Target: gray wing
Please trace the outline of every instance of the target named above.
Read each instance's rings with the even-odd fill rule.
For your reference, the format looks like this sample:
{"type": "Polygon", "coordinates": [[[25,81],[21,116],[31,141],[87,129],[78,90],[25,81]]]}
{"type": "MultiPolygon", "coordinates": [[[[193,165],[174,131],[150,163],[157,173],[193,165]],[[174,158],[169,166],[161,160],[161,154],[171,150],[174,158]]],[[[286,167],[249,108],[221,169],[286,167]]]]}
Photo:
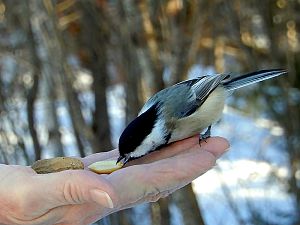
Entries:
{"type": "Polygon", "coordinates": [[[196,111],[205,101],[215,88],[217,88],[221,82],[229,77],[229,75],[222,74],[218,75],[205,76],[204,79],[198,79],[198,81],[194,83],[190,86],[190,90],[192,98],[189,98],[189,101],[187,101],[179,106],[181,109],[180,113],[176,116],[179,118],[182,118],[190,115],[196,111]]]}
{"type": "Polygon", "coordinates": [[[198,102],[199,100],[201,106],[203,103],[213,90],[224,80],[229,78],[231,76],[227,74],[219,74],[217,75],[213,75],[204,77],[207,79],[202,79],[192,85],[191,89],[195,92],[197,100],[198,102]]]}
{"type": "MultiPolygon", "coordinates": [[[[170,96],[172,95],[174,88],[177,89],[174,91],[175,93],[188,94],[190,88],[196,83],[200,80],[205,78],[205,76],[202,77],[200,77],[183,81],[175,84],[172,86],[162,90],[155,94],[149,99],[147,101],[144,105],[140,111],[138,115],[139,115],[146,111],[153,105],[162,101],[163,100],[162,97],[163,95],[164,100],[167,100],[174,97],[170,96]]],[[[183,97],[186,97],[182,99],[184,99],[187,97],[185,96],[183,97]]]]}
{"type": "Polygon", "coordinates": [[[204,102],[211,92],[225,79],[229,77],[229,75],[220,74],[222,75],[205,76],[197,78],[184,81],[176,84],[159,92],[150,98],[143,107],[139,114],[143,113],[150,107],[154,104],[158,103],[158,105],[163,102],[167,107],[167,112],[170,116],[178,118],[182,118],[190,115],[196,111],[204,102]]]}
{"type": "Polygon", "coordinates": [[[175,86],[185,84],[183,85],[191,86],[189,87],[193,86],[193,85],[201,80],[206,78],[208,76],[201,76],[203,77],[199,77],[195,78],[182,81],[175,84],[175,86]]]}

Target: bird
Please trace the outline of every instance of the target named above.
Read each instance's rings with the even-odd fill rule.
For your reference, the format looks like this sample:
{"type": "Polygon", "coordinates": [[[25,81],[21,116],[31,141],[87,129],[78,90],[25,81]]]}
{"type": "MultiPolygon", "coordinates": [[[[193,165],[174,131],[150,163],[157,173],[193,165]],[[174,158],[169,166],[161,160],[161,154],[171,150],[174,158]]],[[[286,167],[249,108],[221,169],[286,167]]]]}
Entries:
{"type": "Polygon", "coordinates": [[[283,69],[270,69],[257,71],[234,77],[229,74],[225,74],[206,75],[180,82],[164,89],[153,95],[144,105],[134,120],[129,123],[120,136],[118,145],[119,155],[117,163],[121,161],[124,165],[128,162],[158,150],[171,143],[199,134],[199,141],[210,137],[211,130],[211,126],[221,118],[225,103],[226,98],[232,94],[237,89],[265,80],[279,76],[288,73],[283,69]],[[199,133],[207,129],[203,135],[199,133]]]}

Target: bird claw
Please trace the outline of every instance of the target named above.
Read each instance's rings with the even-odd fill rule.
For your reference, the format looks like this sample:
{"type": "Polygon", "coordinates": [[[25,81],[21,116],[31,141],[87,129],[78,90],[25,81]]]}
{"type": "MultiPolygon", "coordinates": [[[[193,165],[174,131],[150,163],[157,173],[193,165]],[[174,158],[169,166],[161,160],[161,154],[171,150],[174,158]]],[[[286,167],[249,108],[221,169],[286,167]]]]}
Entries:
{"type": "Polygon", "coordinates": [[[201,134],[200,132],[199,137],[199,144],[201,147],[201,141],[205,141],[207,144],[206,138],[207,140],[210,136],[211,138],[211,124],[207,129],[204,134],[201,134]]]}

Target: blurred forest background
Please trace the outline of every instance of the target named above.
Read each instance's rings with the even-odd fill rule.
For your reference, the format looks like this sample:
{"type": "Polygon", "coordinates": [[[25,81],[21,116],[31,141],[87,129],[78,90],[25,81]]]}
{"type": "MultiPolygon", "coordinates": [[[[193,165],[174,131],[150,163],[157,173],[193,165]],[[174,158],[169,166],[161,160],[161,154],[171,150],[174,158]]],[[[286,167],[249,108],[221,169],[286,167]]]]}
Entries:
{"type": "MultiPolygon", "coordinates": [[[[205,70],[214,73],[234,72],[238,73],[267,68],[287,68],[289,74],[236,93],[229,103],[239,114],[251,118],[263,118],[273,123],[279,129],[281,158],[285,156],[287,175],[281,177],[274,165],[267,176],[281,187],[292,200],[289,204],[290,209],[288,213],[268,211],[268,218],[264,214],[264,210],[256,209],[248,202],[243,207],[248,212],[247,216],[239,211],[240,207],[232,195],[229,187],[224,184],[222,188],[225,194],[228,209],[234,214],[235,224],[300,224],[300,61],[299,27],[300,23],[300,0],[201,0],[84,0],[48,0],[36,1],[0,0],[0,163],[28,165],[41,158],[68,155],[78,155],[82,157],[92,153],[110,150],[116,146],[118,136],[122,130],[136,115],[147,98],[163,88],[185,79],[194,71],[194,76],[202,76],[205,70]],[[278,217],[288,219],[281,223],[278,217]]],[[[213,207],[208,209],[202,206],[191,185],[190,185],[166,198],[145,206],[144,216],[137,218],[135,209],[129,209],[101,220],[97,224],[121,225],[138,224],[168,225],[181,224],[185,225],[224,224],[227,219],[227,213],[214,215],[220,223],[210,223],[205,216],[205,210],[214,211],[213,207]],[[174,212],[181,215],[181,222],[174,221],[174,212]]],[[[263,161],[262,157],[256,156],[256,160],[263,161]]],[[[258,142],[267,142],[260,137],[258,142]]],[[[216,200],[214,204],[219,205],[220,201],[216,200]]],[[[266,184],[265,190],[271,188],[266,184]]]]}

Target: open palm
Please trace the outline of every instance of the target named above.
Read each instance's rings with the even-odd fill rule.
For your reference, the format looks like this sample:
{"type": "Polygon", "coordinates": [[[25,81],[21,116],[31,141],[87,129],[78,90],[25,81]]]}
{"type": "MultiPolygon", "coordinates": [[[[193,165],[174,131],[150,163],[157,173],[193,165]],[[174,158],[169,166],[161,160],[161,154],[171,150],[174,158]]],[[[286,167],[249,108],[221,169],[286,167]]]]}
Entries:
{"type": "MultiPolygon", "coordinates": [[[[221,156],[229,146],[228,142],[224,139],[219,137],[210,138],[199,146],[198,137],[193,137],[172,144],[158,151],[128,163],[127,167],[107,175],[98,175],[87,170],[64,171],[50,174],[37,174],[29,167],[0,165],[0,224],[58,224],[62,225],[73,224],[89,224],[100,219],[109,214],[144,202],[155,201],[184,186],[214,166],[217,158],[221,156]]],[[[118,158],[118,152],[114,150],[109,152],[94,154],[82,159],[86,167],[96,161],[118,158]]]]}

